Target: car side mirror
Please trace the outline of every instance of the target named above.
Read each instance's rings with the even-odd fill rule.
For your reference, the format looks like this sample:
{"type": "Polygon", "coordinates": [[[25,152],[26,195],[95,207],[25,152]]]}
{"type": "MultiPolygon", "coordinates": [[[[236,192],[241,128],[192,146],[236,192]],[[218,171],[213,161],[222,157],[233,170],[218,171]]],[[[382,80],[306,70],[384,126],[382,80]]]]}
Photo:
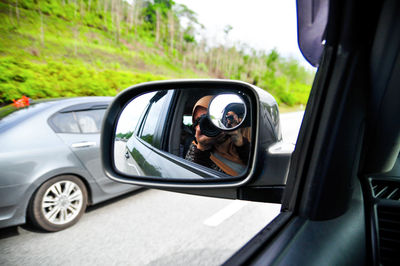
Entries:
{"type": "Polygon", "coordinates": [[[116,181],[143,186],[204,195],[212,195],[220,197],[250,199],[254,193],[246,193],[253,188],[268,187],[273,190],[266,198],[271,202],[279,202],[285,183],[292,149],[286,149],[287,145],[282,144],[278,106],[274,98],[264,90],[244,82],[224,80],[180,80],[145,83],[130,87],[119,94],[111,104],[104,118],[101,139],[101,156],[106,175],[116,181]]]}

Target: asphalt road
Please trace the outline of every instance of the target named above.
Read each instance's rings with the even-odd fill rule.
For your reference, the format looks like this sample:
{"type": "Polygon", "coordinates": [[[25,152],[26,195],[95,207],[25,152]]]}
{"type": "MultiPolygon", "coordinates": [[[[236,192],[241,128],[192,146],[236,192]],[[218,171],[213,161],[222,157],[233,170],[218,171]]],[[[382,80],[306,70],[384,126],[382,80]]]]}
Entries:
{"type": "MultiPolygon", "coordinates": [[[[0,229],[0,265],[220,265],[264,227],[279,213],[280,205],[203,197],[153,190],[141,190],[89,208],[78,224],[66,230],[55,233],[45,233],[36,231],[28,225],[0,229]]],[[[297,139],[297,133],[302,117],[302,113],[281,114],[284,141],[293,142],[297,139]]]]}
{"type": "Polygon", "coordinates": [[[14,236],[11,231],[9,236],[0,240],[0,265],[165,265],[218,265],[227,259],[279,213],[279,205],[243,202],[186,195],[155,190],[145,190],[89,209],[76,226],[57,233],[44,233],[32,231],[29,227],[17,227],[14,236]]]}
{"type": "Polygon", "coordinates": [[[298,111],[300,112],[296,112],[286,113],[280,114],[281,125],[282,129],[282,136],[284,141],[286,142],[295,144],[297,140],[298,133],[301,125],[304,113],[303,111],[298,111]]]}

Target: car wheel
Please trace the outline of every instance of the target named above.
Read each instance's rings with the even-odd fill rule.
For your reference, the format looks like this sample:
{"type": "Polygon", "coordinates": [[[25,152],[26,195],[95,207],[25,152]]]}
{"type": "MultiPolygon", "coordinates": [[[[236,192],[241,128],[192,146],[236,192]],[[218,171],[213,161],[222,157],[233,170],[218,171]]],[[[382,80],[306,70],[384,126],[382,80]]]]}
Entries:
{"type": "Polygon", "coordinates": [[[65,175],[63,176],[59,176],[49,180],[42,185],[40,187],[35,194],[31,203],[30,210],[30,217],[32,222],[38,227],[46,231],[50,231],[52,232],[62,230],[71,226],[77,222],[85,211],[87,203],[87,191],[83,182],[77,177],[69,175],[65,175]]]}

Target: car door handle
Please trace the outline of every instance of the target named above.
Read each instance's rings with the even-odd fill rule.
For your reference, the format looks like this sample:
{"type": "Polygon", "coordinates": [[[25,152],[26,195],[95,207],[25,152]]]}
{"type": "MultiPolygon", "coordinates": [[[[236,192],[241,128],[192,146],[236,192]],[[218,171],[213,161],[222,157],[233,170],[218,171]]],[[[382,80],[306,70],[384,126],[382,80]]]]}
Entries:
{"type": "Polygon", "coordinates": [[[74,143],[70,146],[73,148],[84,148],[96,146],[96,142],[77,142],[79,143],[74,143]]]}

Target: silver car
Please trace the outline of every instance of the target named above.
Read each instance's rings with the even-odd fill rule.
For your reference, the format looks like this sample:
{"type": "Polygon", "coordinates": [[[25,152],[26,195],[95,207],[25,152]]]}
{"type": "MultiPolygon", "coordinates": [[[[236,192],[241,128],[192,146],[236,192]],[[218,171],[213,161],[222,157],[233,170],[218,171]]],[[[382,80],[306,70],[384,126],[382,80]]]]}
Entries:
{"type": "Polygon", "coordinates": [[[29,220],[36,226],[47,231],[58,231],[66,228],[76,223],[84,212],[87,205],[95,204],[138,188],[139,187],[114,182],[105,176],[102,169],[99,146],[101,125],[104,114],[112,98],[108,97],[81,97],[77,98],[55,99],[30,102],[29,106],[21,107],[10,105],[0,108],[0,228],[22,224],[29,220]]]}

